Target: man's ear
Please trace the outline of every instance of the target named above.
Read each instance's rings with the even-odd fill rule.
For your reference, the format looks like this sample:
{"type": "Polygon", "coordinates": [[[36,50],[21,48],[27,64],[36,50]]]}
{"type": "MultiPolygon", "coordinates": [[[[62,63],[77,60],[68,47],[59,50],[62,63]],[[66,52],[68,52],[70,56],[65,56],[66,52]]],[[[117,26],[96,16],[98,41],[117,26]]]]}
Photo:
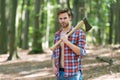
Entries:
{"type": "Polygon", "coordinates": [[[70,21],[72,18],[72,16],[69,16],[70,21]]]}

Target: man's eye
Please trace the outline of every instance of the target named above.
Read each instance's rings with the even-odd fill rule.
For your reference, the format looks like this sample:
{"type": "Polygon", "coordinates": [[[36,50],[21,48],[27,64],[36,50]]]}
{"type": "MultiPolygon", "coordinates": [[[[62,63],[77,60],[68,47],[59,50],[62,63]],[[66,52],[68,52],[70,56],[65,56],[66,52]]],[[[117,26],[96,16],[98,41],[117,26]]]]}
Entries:
{"type": "Polygon", "coordinates": [[[64,17],[64,19],[67,19],[67,17],[64,17]]]}
{"type": "Polygon", "coordinates": [[[61,20],[62,20],[62,18],[58,18],[61,20]]]}

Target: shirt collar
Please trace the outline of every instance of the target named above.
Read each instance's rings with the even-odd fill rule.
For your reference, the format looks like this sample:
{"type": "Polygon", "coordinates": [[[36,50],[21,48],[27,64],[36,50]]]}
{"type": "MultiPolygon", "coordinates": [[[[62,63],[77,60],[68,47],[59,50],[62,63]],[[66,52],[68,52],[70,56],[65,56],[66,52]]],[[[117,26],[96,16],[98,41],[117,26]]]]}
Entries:
{"type": "MultiPolygon", "coordinates": [[[[57,31],[56,35],[60,36],[61,31],[62,33],[62,28],[61,28],[57,31]]],[[[67,33],[68,34],[73,28],[73,26],[72,26],[67,33]]]]}

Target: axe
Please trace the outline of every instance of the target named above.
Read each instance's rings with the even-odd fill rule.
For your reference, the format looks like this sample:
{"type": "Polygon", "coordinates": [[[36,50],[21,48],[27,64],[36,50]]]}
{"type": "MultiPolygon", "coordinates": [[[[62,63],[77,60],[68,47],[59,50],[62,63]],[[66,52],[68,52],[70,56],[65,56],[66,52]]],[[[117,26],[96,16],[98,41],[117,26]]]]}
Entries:
{"type": "MultiPolygon", "coordinates": [[[[86,18],[85,18],[79,22],[67,35],[68,36],[70,36],[73,32],[77,30],[84,24],[85,24],[85,31],[87,32],[92,28],[90,24],[88,22],[86,18]]],[[[57,41],[57,42],[49,49],[53,51],[62,41],[61,39],[57,41]]]]}

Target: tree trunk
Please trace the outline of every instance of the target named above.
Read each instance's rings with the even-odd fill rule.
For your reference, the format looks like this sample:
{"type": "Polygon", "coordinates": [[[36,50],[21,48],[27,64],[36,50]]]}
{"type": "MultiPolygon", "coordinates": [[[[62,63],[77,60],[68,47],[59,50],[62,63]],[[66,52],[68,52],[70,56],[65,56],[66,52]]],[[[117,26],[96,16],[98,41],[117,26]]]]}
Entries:
{"type": "Polygon", "coordinates": [[[97,17],[99,20],[97,23],[98,27],[99,27],[97,31],[97,37],[96,35],[98,44],[102,44],[102,40],[101,31],[101,27],[102,27],[100,22],[102,22],[102,18],[101,15],[100,10],[99,10],[101,6],[101,2],[100,1],[96,1],[96,7],[97,17]]]}
{"type": "Polygon", "coordinates": [[[25,11],[25,22],[24,20],[25,24],[23,26],[23,36],[22,45],[22,49],[28,49],[29,48],[28,45],[28,34],[29,22],[29,12],[30,0],[26,0],[26,5],[27,7],[25,11]]]}
{"type": "Polygon", "coordinates": [[[17,44],[21,49],[22,47],[22,33],[23,29],[22,31],[23,27],[23,16],[22,18],[24,6],[25,2],[25,0],[22,0],[22,2],[21,6],[22,6],[21,10],[21,14],[19,18],[19,22],[17,30],[17,37],[18,41],[17,39],[17,44]]]}
{"type": "Polygon", "coordinates": [[[120,44],[120,35],[117,34],[120,34],[120,30],[119,32],[120,28],[120,7],[118,7],[119,9],[118,8],[117,18],[116,25],[117,23],[116,27],[117,25],[117,32],[116,36],[118,36],[117,40],[117,44],[120,44]]]}
{"type": "Polygon", "coordinates": [[[110,26],[109,27],[109,42],[107,43],[112,44],[113,36],[112,38],[113,32],[113,5],[111,3],[110,7],[109,12],[110,10],[110,14],[108,15],[110,15],[108,19],[109,19],[110,26]]]}
{"type": "MultiPolygon", "coordinates": [[[[42,40],[41,36],[42,36],[40,33],[40,29],[39,22],[40,22],[39,18],[40,12],[40,8],[42,1],[43,0],[35,0],[34,5],[34,20],[33,33],[33,39],[32,48],[32,52],[30,53],[36,53],[43,52],[42,47],[42,40]]],[[[41,30],[41,32],[42,32],[42,31],[41,30]]]]}
{"type": "Polygon", "coordinates": [[[83,0],[73,0],[73,20],[71,21],[74,23],[72,23],[74,27],[78,22],[78,21],[82,20],[85,16],[85,1],[83,0]]]}
{"type": "Polygon", "coordinates": [[[47,21],[46,32],[46,36],[45,40],[46,38],[45,42],[46,40],[45,45],[46,45],[45,48],[48,48],[49,46],[49,37],[50,25],[50,11],[49,6],[50,8],[50,3],[51,2],[47,1],[47,6],[48,10],[47,11],[47,21]]]}
{"type": "Polygon", "coordinates": [[[74,27],[76,25],[78,20],[77,19],[78,14],[77,16],[78,12],[77,10],[79,10],[77,5],[78,1],[79,0],[73,0],[73,16],[72,23],[74,27]]]}
{"type": "Polygon", "coordinates": [[[116,5],[115,9],[116,7],[115,11],[116,9],[115,13],[116,11],[115,16],[116,16],[115,23],[115,44],[120,44],[120,35],[117,34],[120,34],[120,30],[119,32],[120,28],[120,1],[118,0],[117,1],[115,7],[116,5]]]}
{"type": "MultiPolygon", "coordinates": [[[[60,26],[58,20],[57,13],[59,9],[57,6],[54,11],[55,14],[53,15],[56,15],[54,19],[54,32],[55,32],[60,29],[60,26]]],[[[59,1],[60,0],[56,0],[56,6],[60,4],[59,1]]]]}
{"type": "Polygon", "coordinates": [[[7,30],[6,23],[5,10],[5,4],[6,0],[0,0],[0,24],[1,22],[0,27],[0,54],[7,53],[7,45],[8,41],[7,36],[7,30]]]}
{"type": "Polygon", "coordinates": [[[9,48],[9,56],[7,60],[12,60],[13,56],[16,56],[14,57],[19,58],[17,52],[16,37],[15,39],[16,30],[15,32],[16,28],[15,26],[16,20],[16,16],[17,4],[17,0],[10,0],[9,3],[10,6],[8,7],[10,7],[9,12],[9,27],[8,31],[9,37],[9,46],[8,44],[9,48]]]}

